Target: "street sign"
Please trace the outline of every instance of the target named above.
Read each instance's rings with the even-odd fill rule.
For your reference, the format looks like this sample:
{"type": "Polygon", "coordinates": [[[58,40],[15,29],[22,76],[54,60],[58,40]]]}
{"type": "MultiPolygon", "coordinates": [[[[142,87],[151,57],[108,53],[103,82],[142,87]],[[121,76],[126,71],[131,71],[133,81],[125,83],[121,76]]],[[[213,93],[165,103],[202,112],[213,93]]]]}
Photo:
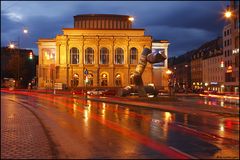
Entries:
{"type": "Polygon", "coordinates": [[[86,68],[84,71],[84,74],[88,75],[86,74],[88,74],[88,70],[86,68]]]}

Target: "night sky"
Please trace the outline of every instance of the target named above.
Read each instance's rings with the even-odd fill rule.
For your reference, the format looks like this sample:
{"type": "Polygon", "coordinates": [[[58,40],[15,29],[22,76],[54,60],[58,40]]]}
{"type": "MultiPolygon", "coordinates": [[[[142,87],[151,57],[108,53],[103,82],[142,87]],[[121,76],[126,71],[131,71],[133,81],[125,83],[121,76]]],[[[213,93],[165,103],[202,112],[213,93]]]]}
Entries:
{"type": "Polygon", "coordinates": [[[215,38],[222,35],[222,30],[225,23],[226,23],[223,17],[223,12],[227,6],[227,1],[205,1],[201,2],[197,1],[193,2],[189,1],[174,1],[176,2],[159,1],[88,1],[71,2],[61,1],[50,2],[44,1],[1,1],[1,46],[7,46],[12,41],[16,41],[20,38],[20,48],[32,48],[37,55],[37,46],[35,43],[40,38],[53,38],[58,34],[62,34],[62,28],[73,28],[73,16],[81,14],[120,14],[133,16],[135,19],[133,27],[136,28],[145,28],[145,35],[151,35],[154,39],[158,40],[162,39],[167,40],[171,43],[169,47],[169,57],[177,56],[196,48],[202,44],[215,38]],[[23,34],[22,30],[26,26],[30,32],[27,35],[23,34]]]}

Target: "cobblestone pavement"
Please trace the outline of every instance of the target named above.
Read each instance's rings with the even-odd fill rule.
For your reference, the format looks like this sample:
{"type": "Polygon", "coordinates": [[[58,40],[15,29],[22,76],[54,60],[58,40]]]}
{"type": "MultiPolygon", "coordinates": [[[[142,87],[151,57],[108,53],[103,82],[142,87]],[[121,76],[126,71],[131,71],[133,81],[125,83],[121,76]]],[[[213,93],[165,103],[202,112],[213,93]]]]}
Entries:
{"type": "Polygon", "coordinates": [[[38,119],[29,110],[15,102],[5,98],[1,98],[1,159],[50,159],[54,158],[50,143],[46,132],[38,119]]]}

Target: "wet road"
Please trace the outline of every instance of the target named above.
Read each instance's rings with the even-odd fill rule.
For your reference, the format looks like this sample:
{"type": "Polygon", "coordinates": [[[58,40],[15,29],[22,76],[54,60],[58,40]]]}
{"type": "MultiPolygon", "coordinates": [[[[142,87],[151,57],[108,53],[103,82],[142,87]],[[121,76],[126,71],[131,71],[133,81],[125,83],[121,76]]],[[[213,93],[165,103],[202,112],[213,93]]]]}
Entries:
{"type": "Polygon", "coordinates": [[[238,117],[222,116],[217,117],[199,116],[188,114],[166,112],[154,109],[135,107],[99,102],[87,101],[76,98],[65,96],[61,96],[46,94],[22,92],[16,92],[16,94],[2,93],[2,98],[26,105],[32,109],[39,117],[46,126],[59,152],[59,158],[137,158],[135,159],[144,158],[172,158],[176,159],[191,158],[198,158],[202,159],[209,158],[239,158],[239,121],[238,117]]]}

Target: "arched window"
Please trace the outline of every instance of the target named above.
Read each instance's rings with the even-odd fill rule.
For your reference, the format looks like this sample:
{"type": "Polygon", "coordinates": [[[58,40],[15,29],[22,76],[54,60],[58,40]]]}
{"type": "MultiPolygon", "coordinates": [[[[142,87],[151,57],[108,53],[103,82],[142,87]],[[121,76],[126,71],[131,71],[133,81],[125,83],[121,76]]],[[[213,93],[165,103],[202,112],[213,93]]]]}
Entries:
{"type": "Polygon", "coordinates": [[[70,49],[70,63],[73,64],[79,64],[79,50],[75,47],[74,47],[70,49]]]}
{"type": "Polygon", "coordinates": [[[103,73],[101,76],[101,86],[108,86],[108,79],[107,74],[103,73]]]}
{"type": "Polygon", "coordinates": [[[115,53],[115,64],[124,64],[124,52],[122,48],[116,48],[115,53]]]}
{"type": "Polygon", "coordinates": [[[116,74],[115,79],[115,85],[118,86],[122,86],[121,75],[120,74],[116,74]]]}
{"type": "Polygon", "coordinates": [[[87,83],[89,86],[93,86],[93,74],[89,73],[87,77],[88,80],[87,83]]]}
{"type": "Polygon", "coordinates": [[[85,51],[85,64],[94,64],[94,50],[92,48],[88,47],[85,51]]]}
{"type": "Polygon", "coordinates": [[[138,53],[136,48],[134,47],[130,49],[130,64],[137,64],[137,53],[138,53]]]}
{"type": "Polygon", "coordinates": [[[109,62],[109,50],[106,48],[104,47],[100,49],[100,64],[108,64],[109,62]]]}

